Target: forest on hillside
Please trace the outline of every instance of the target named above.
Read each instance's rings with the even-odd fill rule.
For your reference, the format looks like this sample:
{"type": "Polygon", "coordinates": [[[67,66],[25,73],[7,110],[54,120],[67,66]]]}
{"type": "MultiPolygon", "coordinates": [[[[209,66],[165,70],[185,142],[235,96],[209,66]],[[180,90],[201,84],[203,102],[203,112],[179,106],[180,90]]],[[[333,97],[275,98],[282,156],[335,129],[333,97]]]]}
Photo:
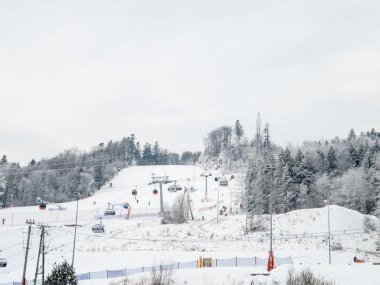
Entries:
{"type": "Polygon", "coordinates": [[[210,132],[205,140],[205,149],[202,161],[209,167],[216,167],[226,171],[242,171],[246,174],[244,184],[245,190],[244,201],[247,212],[252,214],[268,213],[271,207],[275,213],[282,213],[297,209],[320,207],[327,203],[340,205],[367,214],[380,215],[380,133],[373,129],[367,132],[362,132],[358,136],[352,128],[346,138],[335,138],[330,140],[306,141],[299,147],[292,146],[282,147],[272,142],[268,125],[250,141],[244,137],[244,129],[238,120],[234,126],[223,126],[210,132]]]}
{"type": "Polygon", "coordinates": [[[34,205],[38,197],[47,202],[63,202],[75,199],[75,194],[79,193],[84,197],[91,195],[108,181],[122,169],[129,166],[138,165],[194,164],[200,156],[200,152],[185,151],[180,155],[159,147],[157,140],[153,145],[146,143],[141,147],[134,134],[119,141],[110,141],[106,144],[101,143],[88,152],[81,152],[76,149],[67,150],[54,157],[37,161],[32,159],[27,166],[21,167],[19,163],[9,162],[5,154],[0,161],[0,195],[2,207],[34,205]]]}

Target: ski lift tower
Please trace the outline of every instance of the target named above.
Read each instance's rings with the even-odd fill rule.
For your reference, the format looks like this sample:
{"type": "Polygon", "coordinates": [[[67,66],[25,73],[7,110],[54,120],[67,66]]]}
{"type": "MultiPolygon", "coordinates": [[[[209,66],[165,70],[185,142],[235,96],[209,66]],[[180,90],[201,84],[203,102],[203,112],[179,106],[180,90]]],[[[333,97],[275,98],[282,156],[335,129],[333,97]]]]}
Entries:
{"type": "Polygon", "coordinates": [[[163,203],[163,198],[162,185],[165,184],[171,183],[173,181],[170,181],[168,176],[155,176],[154,172],[153,174],[152,172],[152,181],[148,184],[150,185],[155,184],[159,184],[160,188],[160,215],[163,217],[165,217],[165,215],[163,203]]]}
{"type": "Polygon", "coordinates": [[[208,201],[207,192],[207,180],[209,176],[212,176],[212,173],[206,170],[203,172],[202,172],[201,176],[205,178],[205,199],[204,197],[203,201],[206,202],[208,201]]]}

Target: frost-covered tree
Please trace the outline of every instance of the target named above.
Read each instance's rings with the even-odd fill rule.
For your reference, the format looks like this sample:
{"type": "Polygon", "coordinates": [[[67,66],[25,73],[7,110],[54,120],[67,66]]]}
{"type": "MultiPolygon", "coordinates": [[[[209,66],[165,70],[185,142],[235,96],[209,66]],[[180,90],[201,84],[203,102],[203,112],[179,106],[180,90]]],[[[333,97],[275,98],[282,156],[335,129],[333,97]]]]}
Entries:
{"type": "Polygon", "coordinates": [[[327,172],[332,175],[335,175],[337,170],[337,159],[334,148],[331,146],[328,151],[326,159],[326,164],[327,172]]]}
{"type": "Polygon", "coordinates": [[[8,160],[7,161],[7,156],[5,155],[4,154],[0,161],[0,165],[2,165],[7,164],[8,160]]]}
{"type": "Polygon", "coordinates": [[[65,261],[60,264],[54,266],[51,273],[48,275],[44,283],[46,285],[77,285],[78,283],[74,268],[65,261]]]}
{"type": "Polygon", "coordinates": [[[348,138],[350,140],[355,139],[357,137],[355,132],[354,129],[352,129],[349,131],[348,138]]]}
{"type": "Polygon", "coordinates": [[[162,164],[160,163],[161,161],[161,157],[159,143],[156,141],[154,144],[153,148],[152,149],[152,158],[153,164],[157,164],[155,165],[162,164]]]}
{"type": "Polygon", "coordinates": [[[238,119],[235,123],[234,129],[234,133],[236,137],[238,143],[239,145],[241,141],[241,137],[242,138],[244,134],[244,130],[239,120],[238,119]]]}

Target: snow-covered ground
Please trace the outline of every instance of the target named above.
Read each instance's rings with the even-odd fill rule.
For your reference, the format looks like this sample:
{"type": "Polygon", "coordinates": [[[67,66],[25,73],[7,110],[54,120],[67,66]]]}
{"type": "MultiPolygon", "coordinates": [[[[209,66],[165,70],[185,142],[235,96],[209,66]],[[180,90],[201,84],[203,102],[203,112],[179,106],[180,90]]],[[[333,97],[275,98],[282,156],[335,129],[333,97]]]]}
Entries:
{"type": "MultiPolygon", "coordinates": [[[[156,264],[197,260],[199,256],[218,258],[267,256],[269,240],[267,231],[244,235],[245,217],[240,211],[240,192],[242,188],[239,176],[235,174],[235,179],[229,180],[229,187],[221,188],[219,192],[220,207],[227,207],[228,216],[219,216],[219,223],[216,222],[216,203],[218,195],[218,184],[214,180],[216,173],[208,179],[208,202],[201,202],[205,195],[205,179],[201,177],[202,169],[191,166],[140,166],[122,170],[112,181],[112,188],[107,185],[93,196],[79,201],[78,224],[75,263],[75,268],[78,273],[111,269],[131,268],[156,264]],[[159,189],[157,185],[150,185],[152,172],[157,176],[168,175],[170,180],[177,180],[177,184],[184,186],[193,186],[199,190],[190,194],[195,220],[181,225],[162,225],[158,216],[137,217],[142,214],[158,214],[160,195],[153,195],[153,188],[159,189]],[[106,233],[102,234],[93,234],[91,228],[97,221],[96,217],[102,215],[109,204],[115,204],[116,214],[113,219],[103,219],[106,233]],[[127,212],[121,205],[126,202],[131,205],[131,220],[125,219],[127,212]],[[135,187],[139,194],[135,197],[131,194],[135,187]]],[[[276,256],[283,257],[291,256],[297,269],[307,265],[314,271],[334,280],[339,284],[349,284],[349,276],[358,275],[369,284],[378,284],[372,280],[380,280],[380,266],[370,265],[370,261],[380,261],[380,257],[365,253],[364,250],[374,251],[378,236],[376,232],[365,233],[363,223],[364,215],[338,206],[330,206],[330,214],[333,246],[341,245],[343,250],[332,251],[332,266],[328,265],[327,208],[300,210],[281,215],[274,215],[274,251],[276,256]],[[368,263],[351,265],[354,255],[365,258],[368,263]]],[[[57,211],[57,206],[51,203],[44,212],[36,206],[0,210],[0,221],[4,216],[6,224],[0,227],[0,257],[8,258],[8,266],[0,269],[0,282],[19,281],[22,273],[26,235],[25,219],[34,219],[36,223],[48,223],[48,253],[46,257],[46,269],[48,273],[54,264],[65,259],[71,262],[74,232],[74,228],[69,226],[75,222],[76,202],[59,204],[66,210],[57,211]]],[[[233,284],[232,280],[245,284],[251,280],[283,280],[287,274],[288,266],[280,266],[272,272],[270,276],[253,277],[249,275],[266,268],[235,268],[189,269],[176,271],[175,275],[177,284],[233,284]],[[222,278],[224,283],[216,281],[222,278]]],[[[27,271],[27,279],[32,279],[34,275],[39,238],[39,229],[33,225],[31,247],[27,271]]],[[[168,183],[164,188],[164,199],[167,210],[178,195],[183,194],[183,190],[176,193],[167,192],[168,183]]],[[[110,280],[82,281],[81,284],[110,284],[110,280]]],[[[371,216],[373,223],[378,224],[378,220],[371,216]]],[[[229,179],[231,174],[224,176],[229,179]]]]}

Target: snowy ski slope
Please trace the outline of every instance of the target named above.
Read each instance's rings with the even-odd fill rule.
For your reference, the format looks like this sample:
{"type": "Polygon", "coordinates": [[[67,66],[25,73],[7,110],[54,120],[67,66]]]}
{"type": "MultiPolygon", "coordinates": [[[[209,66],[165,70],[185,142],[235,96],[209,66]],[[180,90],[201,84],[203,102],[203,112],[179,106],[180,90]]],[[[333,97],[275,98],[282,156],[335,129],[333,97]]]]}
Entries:
{"type": "MultiPolygon", "coordinates": [[[[112,181],[112,188],[107,184],[93,196],[79,201],[78,225],[75,266],[78,273],[110,269],[131,268],[139,266],[149,266],[163,262],[184,261],[196,260],[200,256],[211,256],[215,258],[247,257],[256,256],[266,257],[269,243],[267,231],[244,235],[245,217],[240,211],[240,196],[242,188],[239,176],[235,174],[235,179],[231,180],[229,188],[220,188],[220,205],[229,208],[231,193],[233,215],[219,216],[219,223],[216,223],[217,182],[213,181],[217,171],[208,180],[210,201],[204,202],[200,201],[204,198],[205,180],[201,175],[203,169],[191,166],[139,166],[122,170],[112,181]],[[170,180],[177,180],[177,184],[184,186],[193,186],[199,190],[189,195],[192,201],[195,220],[181,225],[161,225],[158,217],[137,218],[138,214],[159,212],[159,195],[153,195],[153,189],[159,186],[150,185],[152,172],[157,176],[168,175],[170,180]],[[102,234],[93,234],[90,227],[99,221],[95,217],[102,215],[109,202],[115,205],[116,215],[111,219],[103,219],[106,232],[102,234]],[[132,208],[130,221],[125,219],[126,210],[120,206],[127,201],[132,208]],[[138,193],[136,198],[131,194],[136,184],[138,193]]],[[[47,243],[46,269],[48,273],[54,263],[64,260],[71,261],[74,231],[72,225],[75,221],[76,201],[59,204],[67,210],[57,211],[56,204],[49,204],[46,211],[39,210],[38,206],[14,208],[0,210],[0,219],[5,218],[7,223],[0,227],[0,257],[8,258],[8,266],[0,269],[0,283],[19,280],[22,272],[26,234],[25,219],[35,219],[36,223],[44,223],[49,225],[47,243]]],[[[327,239],[327,207],[318,209],[300,210],[274,216],[274,245],[275,255],[280,257],[292,256],[294,263],[312,266],[328,262],[327,239]]],[[[348,266],[354,255],[363,256],[369,261],[380,261],[378,257],[366,253],[362,250],[374,250],[377,232],[365,233],[363,222],[365,216],[357,212],[337,206],[330,206],[331,226],[333,237],[332,244],[341,243],[343,250],[332,252],[333,264],[348,266]]],[[[32,240],[27,271],[27,278],[32,279],[34,275],[39,238],[39,231],[36,225],[32,227],[32,240]]],[[[164,186],[164,199],[167,209],[181,191],[172,194],[166,190],[169,184],[164,186]]],[[[83,284],[109,284],[110,280],[99,281],[83,282],[83,284]]],[[[190,277],[185,272],[183,277],[179,276],[179,280],[190,277]]],[[[374,223],[378,223],[378,218],[370,217],[374,223]]],[[[369,281],[376,276],[371,274],[369,281]]],[[[377,271],[369,269],[370,274],[377,271]]]]}

